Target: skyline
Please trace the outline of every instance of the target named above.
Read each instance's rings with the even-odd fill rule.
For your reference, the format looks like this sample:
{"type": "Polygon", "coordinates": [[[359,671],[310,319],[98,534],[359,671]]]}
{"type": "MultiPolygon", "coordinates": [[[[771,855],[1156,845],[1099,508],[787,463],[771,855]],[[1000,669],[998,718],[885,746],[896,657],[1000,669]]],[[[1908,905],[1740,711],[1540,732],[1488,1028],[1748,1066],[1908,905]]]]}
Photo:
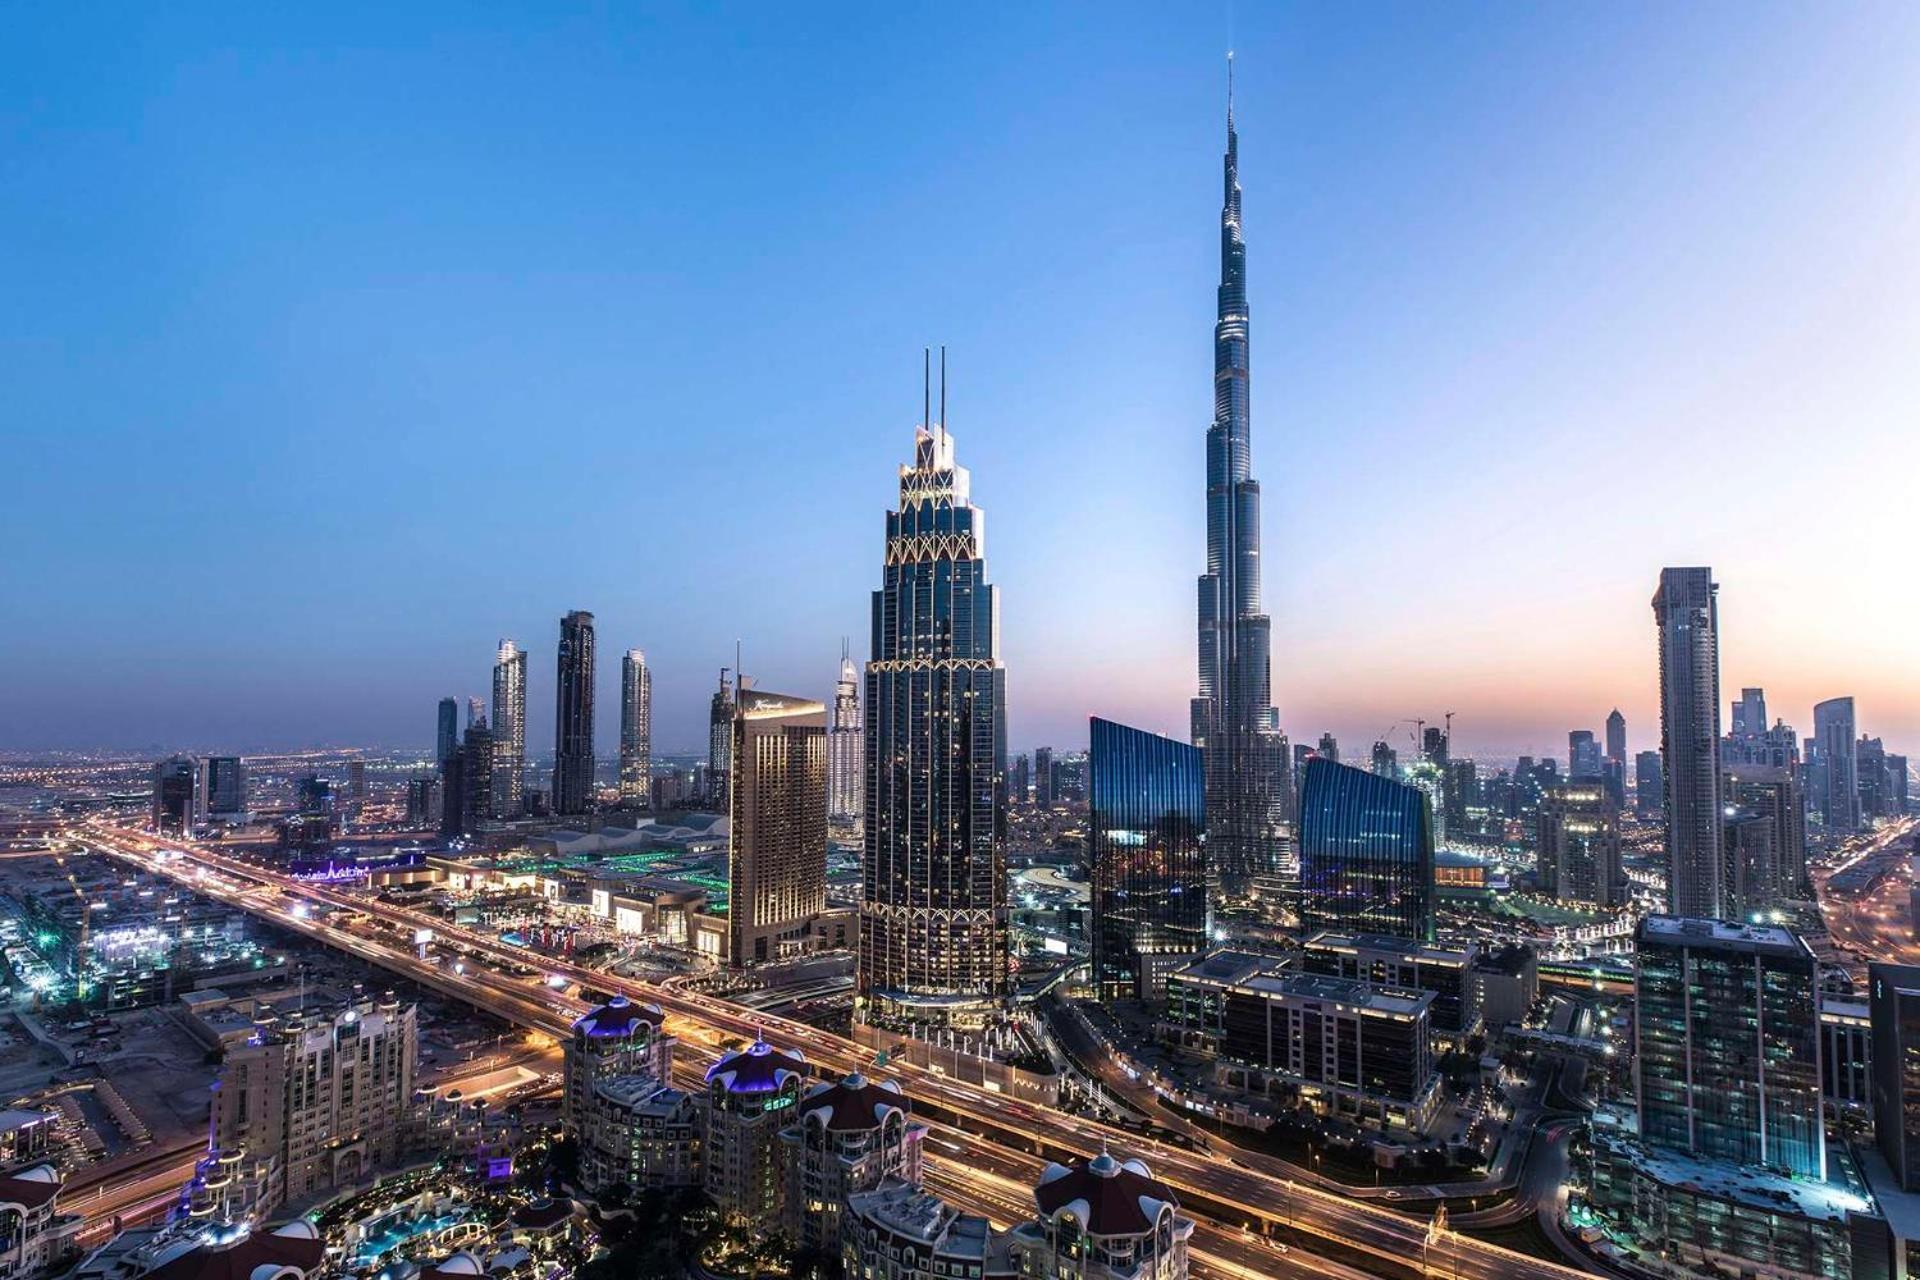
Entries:
{"type": "MultiPolygon", "coordinates": [[[[637,194],[631,174],[552,159],[578,222],[516,202],[478,154],[403,135],[350,155],[371,171],[340,192],[254,149],[284,138],[217,105],[272,73],[304,82],[334,109],[321,52],[354,61],[404,57],[312,38],[306,57],[236,57],[249,33],[319,25],[289,17],[244,26],[170,96],[142,86],[91,105],[133,115],[83,122],[47,80],[74,63],[12,67],[19,90],[0,90],[27,183],[55,179],[49,215],[92,213],[74,232],[19,206],[0,229],[29,235],[0,349],[26,359],[16,420],[47,473],[6,519],[23,579],[11,595],[56,610],[65,625],[19,634],[0,692],[0,747],[252,748],[430,742],[429,707],[485,690],[493,645],[510,636],[529,652],[529,755],[545,755],[558,618],[595,612],[603,653],[597,683],[616,690],[618,655],[644,648],[653,667],[660,753],[698,748],[713,675],[743,638],[748,672],[767,686],[826,695],[840,635],[862,636],[872,545],[911,428],[915,345],[950,341],[955,436],[993,515],[995,579],[1004,592],[1011,750],[1084,745],[1089,714],[1183,738],[1190,694],[1222,71],[1219,31],[1137,12],[1116,32],[1019,15],[1055,39],[963,67],[964,32],[939,75],[981,72],[962,105],[916,100],[907,122],[858,92],[834,113],[904,135],[969,136],[932,200],[880,200],[864,217],[906,221],[872,246],[828,216],[861,193],[891,193],[887,166],[842,185],[854,149],[816,113],[787,128],[809,145],[784,174],[799,184],[671,242],[674,265],[633,249],[610,207],[637,194]],[[711,353],[686,344],[730,314],[678,303],[739,287],[701,278],[716,249],[755,242],[763,303],[711,353]],[[446,215],[476,191],[507,201],[497,220],[451,217],[407,205],[409,161],[441,156],[446,215]],[[137,268],[102,318],[63,276],[103,242],[109,254],[89,270],[137,268]],[[104,137],[135,124],[179,177],[118,173],[104,137]],[[531,456],[575,425],[592,451],[569,471],[531,456]],[[1071,205],[1085,259],[1053,262],[1054,214],[1071,205]],[[547,231],[595,231],[571,249],[550,238],[490,241],[519,219],[547,231]],[[508,485],[526,509],[493,528],[475,501],[508,485]],[[701,558],[739,565],[753,592],[709,589],[701,558]],[[1087,528],[1122,539],[1106,563],[1075,558],[1087,528]],[[718,443],[660,426],[693,404],[718,443]],[[157,548],[178,555],[179,576],[129,570],[157,548]],[[173,150],[213,123],[204,170],[173,150]],[[619,309],[659,351],[607,334],[619,309]],[[795,232],[783,253],[751,237],[773,220],[795,232]],[[360,215],[379,233],[357,241],[324,215],[360,215]],[[752,529],[728,528],[724,497],[763,515],[752,529]],[[1043,52],[1072,36],[1077,59],[1045,69],[1043,52]],[[766,355],[766,368],[733,377],[739,347],[766,355]],[[929,297],[910,317],[885,312],[893,295],[929,297]],[[1076,461],[1082,482],[1064,493],[1050,471],[1076,461]],[[133,218],[136,196],[183,224],[133,218]],[[437,238],[458,242],[419,265],[404,261],[437,238]],[[282,239],[306,235],[298,261],[273,256],[282,239]],[[1016,216],[997,176],[1034,202],[1016,216]],[[1111,133],[1075,137],[1103,109],[1111,133]]],[[[1255,472],[1267,483],[1270,613],[1280,722],[1296,743],[1331,729],[1356,759],[1390,720],[1454,711],[1461,752],[1558,756],[1619,705],[1632,751],[1658,743],[1655,643],[1646,608],[1661,567],[1710,564],[1721,587],[1722,689],[1764,686],[1774,711],[1806,735],[1813,703],[1850,694],[1862,729],[1901,748],[1920,741],[1920,676],[1907,656],[1917,608],[1899,595],[1902,392],[1919,312],[1920,189],[1893,153],[1920,115],[1914,88],[1886,82],[1920,32],[1912,15],[1876,10],[1820,25],[1784,13],[1732,32],[1731,8],[1669,17],[1660,45],[1636,47],[1646,13],[1484,21],[1439,49],[1419,49],[1436,19],[1392,40],[1336,14],[1269,10],[1235,32],[1253,307],[1262,320],[1255,472]],[[1661,65],[1714,48],[1718,95],[1696,80],[1637,97],[1630,121],[1597,102],[1598,79],[1546,87],[1584,41],[1614,70],[1659,78],[1661,65]],[[1528,130],[1492,148],[1488,117],[1519,81],[1615,167],[1528,150],[1528,130]],[[1431,116],[1390,73],[1421,76],[1455,113],[1431,116]],[[1821,537],[1836,487],[1848,500],[1844,556],[1821,537]],[[1484,187],[1458,191],[1437,172],[1472,158],[1484,187]],[[1844,55],[1854,75],[1841,94],[1815,72],[1844,55]],[[1342,176],[1380,155],[1381,187],[1342,176]],[[1665,301],[1665,325],[1616,332],[1665,301]],[[1620,227],[1572,204],[1601,195],[1620,227]],[[1834,158],[1822,134],[1846,132],[1853,154],[1834,158]],[[1365,101],[1372,131],[1335,114],[1365,101]]],[[[522,77],[583,70],[609,95],[636,90],[588,36],[549,31],[522,77]]],[[[769,101],[716,108],[705,132],[674,138],[681,163],[703,143],[771,160],[780,144],[738,130],[769,101]]],[[[762,34],[726,74],[744,81],[785,62],[796,32],[762,34]]],[[[579,119],[545,101],[524,147],[579,119]]],[[[912,18],[878,23],[875,45],[914,35],[912,18]]],[[[610,758],[618,717],[601,716],[595,754],[610,758]]],[[[304,139],[322,156],[347,140],[322,131],[304,139]]]]}

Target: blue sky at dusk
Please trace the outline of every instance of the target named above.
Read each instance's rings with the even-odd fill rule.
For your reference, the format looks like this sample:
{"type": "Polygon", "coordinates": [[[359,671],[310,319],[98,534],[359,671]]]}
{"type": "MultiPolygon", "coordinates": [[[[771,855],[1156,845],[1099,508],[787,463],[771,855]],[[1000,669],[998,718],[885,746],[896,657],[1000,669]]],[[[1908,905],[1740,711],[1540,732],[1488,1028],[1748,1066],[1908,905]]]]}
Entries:
{"type": "Polygon", "coordinates": [[[427,744],[438,697],[483,692],[499,637],[531,649],[529,747],[550,747],[557,620],[574,607],[599,617],[603,745],[614,741],[619,652],[641,646],[655,666],[656,748],[692,747],[736,637],[763,687],[826,694],[845,634],[862,657],[884,523],[919,412],[921,346],[950,345],[950,425],[986,516],[1016,746],[1083,744],[1090,712],[1182,735],[1191,689],[1219,223],[1224,47],[1235,43],[1252,310],[1254,468],[1261,480],[1276,703],[1296,741],[1330,728],[1356,753],[1396,719],[1453,712],[1464,751],[1552,751],[1620,705],[1636,749],[1657,739],[1651,594],[1661,565],[1711,563],[1722,586],[1723,689],[1758,683],[1804,732],[1815,699],[1855,694],[1865,730],[1920,750],[1920,604],[1915,604],[1920,371],[1920,9],[1910,5],[1242,5],[1233,20],[1205,6],[458,6],[37,6],[0,17],[0,432],[14,474],[1,507],[0,747],[261,748],[310,744],[427,744]]]}

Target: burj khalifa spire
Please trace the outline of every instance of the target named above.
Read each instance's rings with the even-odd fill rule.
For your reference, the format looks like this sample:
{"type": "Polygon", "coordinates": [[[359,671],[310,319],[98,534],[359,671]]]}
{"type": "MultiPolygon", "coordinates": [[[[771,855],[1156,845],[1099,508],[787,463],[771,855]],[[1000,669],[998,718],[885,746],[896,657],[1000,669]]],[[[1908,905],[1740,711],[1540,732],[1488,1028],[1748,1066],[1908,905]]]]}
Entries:
{"type": "Polygon", "coordinates": [[[1284,814],[1289,751],[1270,698],[1270,618],[1261,610],[1260,489],[1250,467],[1249,318],[1236,134],[1233,115],[1232,62],[1229,54],[1227,119],[1218,314],[1214,337],[1214,415],[1206,437],[1207,568],[1198,581],[1198,692],[1191,705],[1191,739],[1204,750],[1209,864],[1216,896],[1234,898],[1246,895],[1256,877],[1278,870],[1279,826],[1284,814]]]}

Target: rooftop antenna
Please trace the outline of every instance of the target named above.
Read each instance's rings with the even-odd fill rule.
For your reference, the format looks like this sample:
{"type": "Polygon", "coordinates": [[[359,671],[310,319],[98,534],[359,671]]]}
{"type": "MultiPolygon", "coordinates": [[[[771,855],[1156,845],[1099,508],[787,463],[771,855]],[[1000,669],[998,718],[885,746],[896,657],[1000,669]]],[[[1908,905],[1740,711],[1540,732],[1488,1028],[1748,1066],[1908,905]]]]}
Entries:
{"type": "Polygon", "coordinates": [[[931,409],[931,363],[930,348],[923,346],[923,425],[930,430],[932,422],[931,409]]]}
{"type": "Polygon", "coordinates": [[[940,428],[941,435],[944,439],[946,433],[946,420],[947,416],[946,405],[946,347],[944,343],[941,348],[942,357],[941,362],[940,428]]]}

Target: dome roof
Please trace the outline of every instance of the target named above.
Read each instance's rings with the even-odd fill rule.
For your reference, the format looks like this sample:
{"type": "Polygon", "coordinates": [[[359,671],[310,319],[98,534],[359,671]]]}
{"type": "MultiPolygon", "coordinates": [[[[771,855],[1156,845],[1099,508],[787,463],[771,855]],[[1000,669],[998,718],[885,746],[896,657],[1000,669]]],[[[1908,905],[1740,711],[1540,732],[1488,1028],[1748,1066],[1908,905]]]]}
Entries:
{"type": "Polygon", "coordinates": [[[706,1072],[705,1079],[709,1084],[720,1083],[728,1092],[737,1094],[777,1091],[789,1078],[805,1076],[806,1058],[799,1050],[778,1050],[762,1039],[757,1039],[751,1046],[725,1054],[706,1072]]]}
{"type": "Polygon", "coordinates": [[[575,1030],[596,1037],[619,1037],[634,1035],[643,1024],[655,1029],[664,1025],[665,1013],[657,1004],[635,1004],[623,995],[615,995],[604,1005],[585,1015],[574,1024],[575,1030]]]}
{"type": "Polygon", "coordinates": [[[1079,1221],[1088,1234],[1100,1236],[1137,1236],[1150,1232],[1163,1209],[1177,1208],[1177,1200],[1170,1188],[1153,1177],[1147,1165],[1137,1159],[1120,1161],[1103,1149],[1098,1156],[1070,1165],[1050,1164],[1035,1189],[1034,1198],[1041,1215],[1050,1219],[1068,1215],[1079,1221]]]}
{"type": "Polygon", "coordinates": [[[811,1088],[803,1098],[799,1108],[803,1117],[820,1120],[828,1130],[842,1132],[877,1129],[883,1124],[888,1113],[907,1110],[907,1104],[898,1084],[892,1081],[874,1082],[857,1071],[837,1082],[824,1082],[811,1088]]]}

